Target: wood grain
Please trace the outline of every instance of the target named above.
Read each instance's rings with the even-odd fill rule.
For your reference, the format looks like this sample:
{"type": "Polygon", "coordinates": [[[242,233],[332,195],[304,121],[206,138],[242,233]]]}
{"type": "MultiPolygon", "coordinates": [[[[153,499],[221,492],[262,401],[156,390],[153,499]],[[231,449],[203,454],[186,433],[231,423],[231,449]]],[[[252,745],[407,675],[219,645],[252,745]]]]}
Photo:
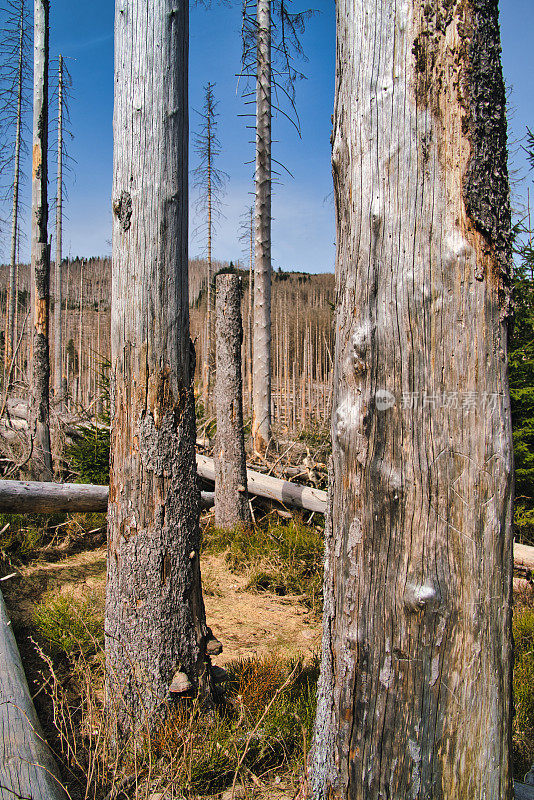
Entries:
{"type": "Polygon", "coordinates": [[[496,0],[405,1],[339,0],[337,7],[337,65],[332,157],[337,223],[337,305],[332,458],[326,548],[322,662],[311,770],[312,797],[364,799],[507,800],[512,797],[511,728],[512,444],[507,369],[507,323],[506,268],[510,262],[510,222],[506,168],[505,99],[499,57],[496,0]],[[501,204],[492,212],[483,189],[501,204]]]}

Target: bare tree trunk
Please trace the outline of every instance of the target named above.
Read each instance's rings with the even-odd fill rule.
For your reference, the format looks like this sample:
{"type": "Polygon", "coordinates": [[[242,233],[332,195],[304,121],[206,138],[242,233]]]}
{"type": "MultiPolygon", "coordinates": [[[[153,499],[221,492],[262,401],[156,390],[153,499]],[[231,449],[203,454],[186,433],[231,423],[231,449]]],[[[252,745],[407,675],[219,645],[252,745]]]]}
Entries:
{"type": "Polygon", "coordinates": [[[329,516],[327,528],[322,668],[311,769],[311,797],[362,800],[421,798],[508,800],[512,797],[511,728],[512,445],[507,377],[507,319],[509,315],[510,220],[506,152],[505,96],[500,66],[497,0],[418,2],[340,0],[337,5],[337,72],[333,140],[333,167],[337,217],[337,313],[329,516]]]}
{"type": "Polygon", "coordinates": [[[20,156],[22,136],[22,104],[23,82],[24,48],[24,0],[20,0],[19,39],[17,90],[17,115],[15,139],[13,192],[12,219],[11,244],[7,306],[7,330],[5,352],[5,371],[9,383],[13,372],[11,363],[15,347],[16,329],[16,316],[15,311],[17,287],[16,272],[17,258],[20,173],[20,156]]]}
{"type": "Polygon", "coordinates": [[[60,54],[58,72],[58,127],[57,180],[56,211],[56,244],[55,277],[54,322],[54,393],[56,401],[59,401],[59,410],[63,404],[62,338],[62,328],[61,324],[62,310],[62,287],[61,283],[62,261],[62,210],[63,188],[62,178],[63,156],[63,59],[60,54]]]}
{"type": "Polygon", "coordinates": [[[215,450],[215,524],[223,529],[250,523],[251,517],[248,502],[246,461],[243,426],[241,355],[243,335],[241,312],[241,280],[237,275],[223,274],[216,277],[216,386],[215,397],[217,421],[217,434],[215,450]]]}
{"type": "Polygon", "coordinates": [[[115,28],[115,76],[112,303],[112,427],[106,619],[107,708],[115,707],[122,732],[140,723],[167,701],[174,672],[182,670],[203,697],[211,694],[212,680],[206,646],[208,635],[201,591],[199,555],[199,494],[195,467],[194,352],[189,336],[187,239],[188,163],[187,59],[188,53],[188,4],[183,0],[127,0],[117,5],[115,28]]]}
{"type": "Polygon", "coordinates": [[[211,141],[211,115],[208,111],[207,118],[207,224],[208,228],[207,251],[208,273],[206,332],[207,330],[206,343],[206,372],[204,413],[208,418],[211,404],[211,396],[213,380],[212,370],[213,366],[213,354],[214,350],[212,312],[213,304],[212,290],[213,286],[212,245],[212,183],[211,168],[212,164],[211,141]]]}
{"type": "Polygon", "coordinates": [[[34,74],[33,129],[32,194],[32,233],[31,250],[33,335],[32,348],[31,390],[32,394],[31,432],[33,440],[32,467],[33,475],[41,480],[51,480],[52,474],[49,417],[49,300],[50,278],[50,249],[47,238],[47,219],[48,215],[47,188],[48,110],[48,70],[49,0],[34,0],[34,74]]]}
{"type": "Polygon", "coordinates": [[[248,313],[247,324],[248,346],[248,392],[250,412],[252,415],[253,403],[253,290],[254,280],[253,276],[254,262],[254,206],[250,207],[250,234],[249,257],[249,276],[248,299],[248,313]]]}
{"type": "Polygon", "coordinates": [[[82,342],[83,320],[83,288],[84,266],[84,260],[82,259],[80,263],[79,299],[79,306],[78,339],[78,378],[76,392],[76,401],[79,405],[83,403],[83,355],[82,342]]]}
{"type": "Polygon", "coordinates": [[[271,15],[270,0],[257,0],[257,70],[256,103],[255,248],[254,296],[253,389],[253,419],[252,424],[254,448],[261,453],[266,449],[271,430],[271,15]]]}

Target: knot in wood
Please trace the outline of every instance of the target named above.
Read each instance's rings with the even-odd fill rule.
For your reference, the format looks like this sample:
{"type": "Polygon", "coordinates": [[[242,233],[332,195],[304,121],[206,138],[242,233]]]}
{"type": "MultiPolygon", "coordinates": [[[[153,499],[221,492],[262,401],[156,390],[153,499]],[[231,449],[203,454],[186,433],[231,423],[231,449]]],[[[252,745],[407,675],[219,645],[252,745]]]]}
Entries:
{"type": "Polygon", "coordinates": [[[430,583],[422,584],[407,584],[405,591],[404,602],[406,607],[409,611],[416,612],[429,610],[439,604],[441,597],[438,589],[430,583]]]}
{"type": "Polygon", "coordinates": [[[126,191],[122,191],[120,197],[115,199],[113,202],[113,211],[118,220],[123,231],[126,231],[130,228],[132,212],[132,199],[130,194],[126,191]]]}

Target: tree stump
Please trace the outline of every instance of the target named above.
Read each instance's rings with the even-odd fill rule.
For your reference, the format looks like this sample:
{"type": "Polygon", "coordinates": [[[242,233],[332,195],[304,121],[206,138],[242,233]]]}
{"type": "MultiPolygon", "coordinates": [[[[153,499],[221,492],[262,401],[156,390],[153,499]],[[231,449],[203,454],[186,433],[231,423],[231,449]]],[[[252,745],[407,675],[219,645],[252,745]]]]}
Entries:
{"type": "Polygon", "coordinates": [[[244,443],[242,393],[241,351],[243,336],[241,312],[241,280],[237,275],[224,274],[216,276],[216,370],[215,393],[217,428],[215,452],[215,523],[218,527],[227,528],[250,523],[251,517],[248,501],[246,459],[244,443]]]}

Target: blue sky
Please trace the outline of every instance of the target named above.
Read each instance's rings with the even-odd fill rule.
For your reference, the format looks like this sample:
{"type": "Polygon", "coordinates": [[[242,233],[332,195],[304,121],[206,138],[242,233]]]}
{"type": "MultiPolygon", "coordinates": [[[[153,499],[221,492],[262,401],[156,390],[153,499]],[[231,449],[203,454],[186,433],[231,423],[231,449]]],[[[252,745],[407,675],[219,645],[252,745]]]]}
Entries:
{"type": "MultiPolygon", "coordinates": [[[[113,50],[114,3],[108,0],[72,4],[72,0],[51,0],[51,57],[64,54],[73,78],[74,97],[70,110],[74,137],[68,148],[75,161],[69,180],[64,237],[64,254],[88,256],[110,253],[111,224],[110,199],[112,169],[113,50]]],[[[303,42],[308,61],[301,66],[308,77],[297,85],[297,102],[301,120],[302,139],[281,115],[273,119],[274,157],[290,169],[294,177],[282,176],[283,185],[275,187],[273,202],[273,266],[315,272],[332,271],[334,260],[334,232],[329,140],[333,102],[335,27],[333,0],[318,0],[311,5],[320,12],[309,21],[303,42]]],[[[239,233],[240,218],[251,202],[253,165],[244,163],[253,158],[252,132],[245,127],[247,120],[237,115],[246,111],[236,84],[240,61],[240,4],[192,7],[190,21],[190,108],[202,108],[202,87],[209,81],[215,82],[215,93],[220,103],[219,136],[222,147],[219,165],[229,176],[223,209],[225,217],[220,222],[214,245],[214,257],[237,260],[242,254],[239,233]]],[[[512,92],[509,131],[514,168],[525,175],[526,163],[518,142],[527,126],[534,126],[532,93],[534,10],[534,0],[504,0],[501,4],[501,25],[505,79],[512,92]]],[[[192,237],[190,255],[202,254],[203,243],[192,237]]],[[[526,192],[524,183],[516,188],[518,206],[526,192]]],[[[192,133],[199,120],[193,110],[190,119],[192,133]]],[[[196,167],[196,155],[191,151],[190,168],[196,167]]],[[[23,244],[23,257],[28,258],[28,242],[23,244]]],[[[193,209],[190,228],[196,228],[193,209]]],[[[23,191],[29,199],[29,182],[23,191]]]]}

